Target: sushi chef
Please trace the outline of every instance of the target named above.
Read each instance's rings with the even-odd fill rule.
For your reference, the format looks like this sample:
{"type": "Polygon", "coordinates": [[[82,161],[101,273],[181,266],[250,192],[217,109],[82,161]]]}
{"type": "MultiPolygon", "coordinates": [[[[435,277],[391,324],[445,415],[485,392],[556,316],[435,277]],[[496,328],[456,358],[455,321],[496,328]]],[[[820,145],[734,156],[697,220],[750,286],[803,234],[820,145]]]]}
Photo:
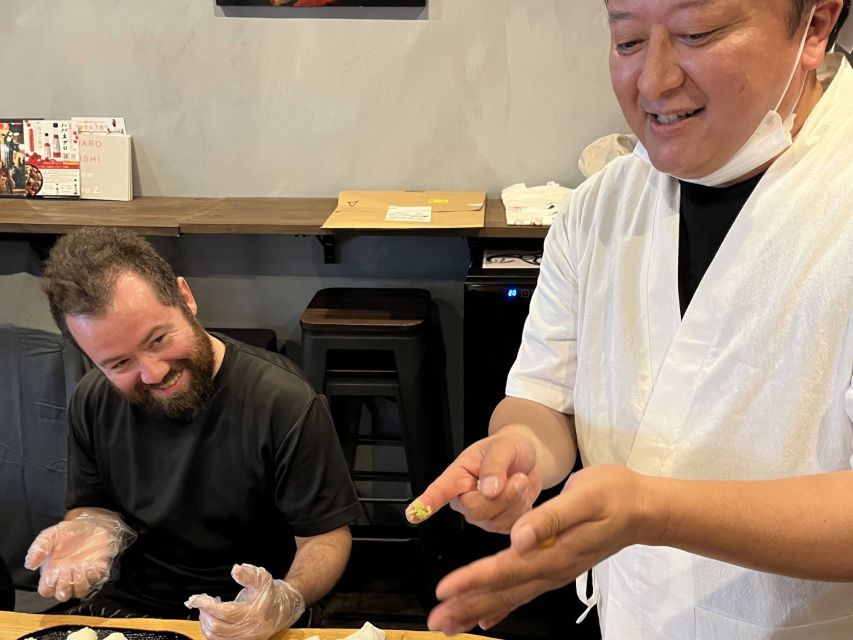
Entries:
{"type": "Polygon", "coordinates": [[[263,640],[292,625],[309,605],[322,598],[342,575],[352,542],[348,526],[361,511],[324,398],[316,394],[291,362],[278,354],[255,349],[226,337],[207,333],[196,319],[197,304],[189,286],[144,239],[131,231],[85,227],[58,240],[45,266],[45,289],[56,324],[96,366],[79,381],[69,409],[68,513],[64,521],[40,533],[28,551],[26,567],[40,570],[39,594],[65,601],[73,597],[84,599],[73,612],[109,616],[187,617],[188,611],[198,612],[205,637],[263,640]]]}
{"type": "Polygon", "coordinates": [[[848,0],[608,0],[611,81],[622,110],[640,143],[634,154],[617,159],[569,195],[547,237],[540,276],[506,394],[491,418],[488,437],[465,450],[409,510],[413,521],[448,504],[485,529],[509,533],[508,549],[450,573],[439,585],[429,627],[451,633],[478,625],[487,629],[534,596],[579,579],[579,596],[597,610],[604,639],[850,639],[853,629],[853,190],[853,71],[844,57],[826,54],[840,21],[850,8],[848,0]],[[579,453],[585,468],[568,479],[558,497],[530,509],[541,489],[565,481],[579,453]]]}

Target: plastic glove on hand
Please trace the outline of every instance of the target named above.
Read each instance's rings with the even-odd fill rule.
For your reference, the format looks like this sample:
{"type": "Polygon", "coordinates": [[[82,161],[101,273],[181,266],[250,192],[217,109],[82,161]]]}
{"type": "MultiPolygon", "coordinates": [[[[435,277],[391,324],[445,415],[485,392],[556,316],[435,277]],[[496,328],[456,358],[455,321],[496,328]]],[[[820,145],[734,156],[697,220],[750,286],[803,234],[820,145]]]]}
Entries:
{"type": "Polygon", "coordinates": [[[108,580],[114,558],[135,540],[136,534],[118,516],[102,513],[93,513],[84,511],[73,520],[61,522],[42,531],[36,538],[28,550],[24,564],[27,569],[34,570],[41,568],[38,593],[47,598],[52,597],[64,602],[72,597],[82,598],[93,590],[98,589],[108,580]]]}
{"type": "Polygon", "coordinates": [[[233,566],[231,574],[235,581],[243,587],[234,601],[224,602],[205,594],[191,596],[185,604],[189,608],[197,608],[200,612],[199,619],[202,631],[208,640],[266,640],[276,633],[289,628],[305,611],[304,601],[300,592],[286,581],[274,579],[265,569],[248,564],[233,566]]]}

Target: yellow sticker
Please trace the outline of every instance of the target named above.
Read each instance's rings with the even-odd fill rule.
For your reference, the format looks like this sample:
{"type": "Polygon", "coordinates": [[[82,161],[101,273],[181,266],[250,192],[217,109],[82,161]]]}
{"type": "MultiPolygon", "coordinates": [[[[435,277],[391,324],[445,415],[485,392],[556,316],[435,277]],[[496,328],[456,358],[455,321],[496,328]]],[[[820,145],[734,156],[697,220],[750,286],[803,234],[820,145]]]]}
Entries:
{"type": "Polygon", "coordinates": [[[444,199],[429,199],[427,204],[448,204],[450,200],[444,199]]]}

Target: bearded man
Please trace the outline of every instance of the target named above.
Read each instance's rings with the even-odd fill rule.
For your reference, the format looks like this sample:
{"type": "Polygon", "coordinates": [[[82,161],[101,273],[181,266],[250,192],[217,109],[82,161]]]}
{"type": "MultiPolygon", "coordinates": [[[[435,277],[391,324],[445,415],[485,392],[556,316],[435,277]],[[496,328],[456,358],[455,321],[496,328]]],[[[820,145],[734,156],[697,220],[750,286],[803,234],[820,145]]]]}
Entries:
{"type": "Polygon", "coordinates": [[[258,350],[221,335],[208,334],[196,319],[197,305],[189,286],[145,240],[133,232],[106,228],[83,228],[58,240],[46,264],[44,286],[56,324],[96,366],[79,381],[69,408],[69,461],[66,520],[40,533],[27,554],[26,567],[41,570],[39,593],[65,602],[74,596],[83,600],[73,612],[109,616],[187,617],[186,606],[199,611],[202,629],[208,638],[236,637],[263,640],[293,624],[310,604],[325,596],[342,574],[352,545],[348,524],[359,516],[360,508],[324,398],[316,394],[291,362],[279,354],[258,350]],[[123,552],[120,569],[112,573],[115,558],[123,552]]]}

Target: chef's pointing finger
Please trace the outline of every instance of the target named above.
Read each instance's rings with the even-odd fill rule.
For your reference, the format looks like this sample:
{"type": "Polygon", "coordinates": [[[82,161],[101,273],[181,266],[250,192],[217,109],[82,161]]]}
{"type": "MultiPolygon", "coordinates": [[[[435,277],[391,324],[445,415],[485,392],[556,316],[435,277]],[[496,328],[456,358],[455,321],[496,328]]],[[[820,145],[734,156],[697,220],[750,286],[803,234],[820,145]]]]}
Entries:
{"type": "Polygon", "coordinates": [[[427,487],[427,489],[406,508],[405,514],[408,521],[414,525],[424,521],[440,509],[459,496],[476,489],[476,478],[457,461],[453,463],[427,487]]]}

